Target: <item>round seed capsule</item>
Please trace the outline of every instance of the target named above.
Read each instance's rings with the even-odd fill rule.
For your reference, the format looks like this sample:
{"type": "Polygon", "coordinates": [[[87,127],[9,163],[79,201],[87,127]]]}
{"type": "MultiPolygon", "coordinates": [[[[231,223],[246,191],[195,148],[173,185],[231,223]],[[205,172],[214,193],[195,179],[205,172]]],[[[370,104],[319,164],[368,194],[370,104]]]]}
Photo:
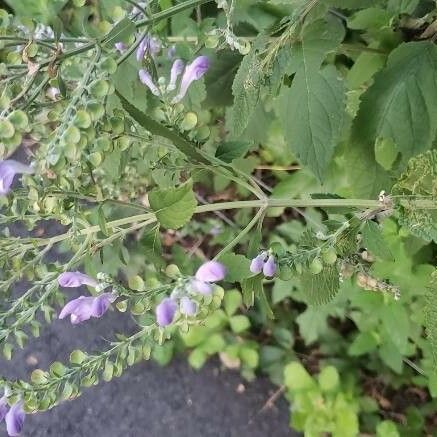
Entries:
{"type": "Polygon", "coordinates": [[[74,123],[77,127],[82,129],[86,129],[91,126],[92,121],[91,118],[90,114],[86,111],[82,109],[81,109],[77,111],[74,119],[74,123]]]}
{"type": "Polygon", "coordinates": [[[13,125],[10,121],[6,119],[2,119],[1,121],[0,119],[0,138],[4,138],[5,139],[14,137],[15,129],[13,125]]]}
{"type": "Polygon", "coordinates": [[[314,258],[309,267],[311,273],[315,275],[319,274],[323,269],[323,265],[320,259],[318,258],[314,258]]]}
{"type": "Polygon", "coordinates": [[[181,129],[185,131],[188,131],[193,129],[197,124],[198,119],[196,114],[193,112],[188,112],[185,116],[180,125],[181,129]]]}
{"type": "Polygon", "coordinates": [[[330,248],[323,252],[322,253],[322,259],[325,264],[330,265],[336,264],[335,263],[337,259],[337,255],[336,252],[334,248],[330,248]]]}
{"type": "Polygon", "coordinates": [[[15,110],[8,116],[8,120],[13,124],[15,128],[19,130],[23,130],[27,128],[28,124],[28,118],[25,112],[21,110],[15,110]]]}

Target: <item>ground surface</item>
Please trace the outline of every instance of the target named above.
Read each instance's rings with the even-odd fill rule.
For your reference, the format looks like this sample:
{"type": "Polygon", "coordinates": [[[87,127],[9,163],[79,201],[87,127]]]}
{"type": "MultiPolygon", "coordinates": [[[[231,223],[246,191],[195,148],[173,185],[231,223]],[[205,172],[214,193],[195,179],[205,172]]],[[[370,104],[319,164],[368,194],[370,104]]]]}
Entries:
{"type": "MultiPolygon", "coordinates": [[[[122,377],[87,390],[79,399],[65,403],[50,411],[27,416],[23,437],[44,437],[49,436],[64,437],[118,437],[122,436],[179,437],[259,437],[272,436],[279,437],[293,435],[288,427],[288,406],[283,399],[277,401],[274,408],[259,412],[275,389],[266,379],[259,379],[252,383],[245,383],[236,372],[221,371],[218,361],[211,362],[200,371],[191,370],[185,360],[180,358],[163,368],[151,362],[143,362],[127,370],[122,377]],[[240,383],[246,388],[241,394],[236,390],[240,383]]],[[[78,348],[91,351],[96,348],[104,348],[106,340],[113,338],[113,333],[130,331],[132,327],[127,314],[108,313],[101,319],[95,319],[74,328],[67,320],[58,320],[43,331],[40,338],[32,340],[24,350],[18,352],[11,363],[0,357],[0,376],[27,378],[34,368],[46,368],[53,360],[66,361],[71,350],[78,348]]],[[[0,425],[0,435],[4,435],[4,425],[0,425]]]]}

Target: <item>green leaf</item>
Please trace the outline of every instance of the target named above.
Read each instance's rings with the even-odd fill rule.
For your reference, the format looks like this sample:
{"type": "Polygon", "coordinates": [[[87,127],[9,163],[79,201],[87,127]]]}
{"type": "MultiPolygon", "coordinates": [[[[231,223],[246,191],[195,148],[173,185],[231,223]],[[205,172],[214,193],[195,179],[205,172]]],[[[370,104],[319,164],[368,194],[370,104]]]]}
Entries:
{"type": "Polygon", "coordinates": [[[376,162],[382,166],[386,170],[390,170],[398,155],[398,151],[396,150],[396,146],[392,140],[387,138],[385,139],[377,139],[375,143],[375,156],[376,162]]]}
{"type": "Polygon", "coordinates": [[[127,39],[136,32],[136,28],[134,23],[129,18],[125,17],[115,25],[107,35],[103,39],[103,43],[107,45],[108,47],[112,48],[116,42],[126,42],[127,39]]]}
{"type": "Polygon", "coordinates": [[[196,199],[192,189],[192,181],[190,180],[178,187],[166,189],[158,189],[152,190],[149,194],[149,200],[151,208],[154,211],[159,222],[163,227],[173,229],[178,229],[187,223],[191,218],[197,205],[196,199]]]}
{"type": "Polygon", "coordinates": [[[287,388],[293,392],[307,390],[315,387],[315,382],[314,380],[303,366],[298,362],[292,362],[285,367],[284,372],[284,383],[287,388]]]}
{"type": "Polygon", "coordinates": [[[335,7],[342,9],[360,9],[367,8],[375,4],[375,0],[324,0],[324,3],[330,6],[335,7]]]}
{"type": "Polygon", "coordinates": [[[336,390],[339,385],[340,380],[338,372],[336,368],[332,366],[328,366],[323,368],[319,374],[318,378],[319,386],[323,392],[330,392],[336,390]]]}
{"type": "Polygon", "coordinates": [[[420,2],[420,0],[389,0],[388,3],[387,7],[389,11],[393,14],[412,14],[418,6],[420,2]]]}
{"type": "Polygon", "coordinates": [[[382,323],[389,338],[401,353],[406,351],[408,343],[408,338],[410,331],[410,324],[408,314],[404,306],[400,303],[392,300],[389,304],[385,305],[381,308],[381,315],[382,323]]]}
{"type": "Polygon", "coordinates": [[[224,264],[227,269],[226,280],[228,282],[239,282],[253,274],[250,271],[250,260],[243,255],[239,255],[231,253],[227,253],[219,258],[220,262],[224,264]]]}
{"type": "Polygon", "coordinates": [[[351,356],[360,356],[372,351],[376,349],[378,345],[378,341],[376,335],[372,332],[361,332],[356,336],[354,340],[350,345],[348,349],[348,354],[351,356]]]}
{"type": "Polygon", "coordinates": [[[378,29],[389,25],[391,17],[391,15],[386,9],[378,8],[367,8],[355,13],[353,16],[348,19],[348,27],[351,29],[363,30],[370,29],[378,29]]]}
{"type": "Polygon", "coordinates": [[[376,436],[379,437],[399,437],[400,435],[397,428],[395,423],[391,421],[387,420],[381,421],[383,422],[378,423],[376,430],[376,436]]]}
{"type": "Polygon", "coordinates": [[[376,75],[373,85],[364,93],[357,117],[353,125],[354,137],[372,144],[378,138],[391,138],[404,158],[408,158],[431,147],[436,134],[437,101],[434,97],[437,93],[437,47],[429,42],[413,42],[402,44],[391,53],[388,60],[387,67],[376,75]]]}
{"type": "Polygon", "coordinates": [[[430,284],[429,285],[426,296],[425,315],[425,323],[427,336],[430,343],[433,356],[434,360],[434,366],[437,370],[437,268],[431,276],[430,284]]]}
{"type": "Polygon", "coordinates": [[[368,220],[363,225],[361,230],[363,239],[363,245],[375,256],[380,258],[384,260],[394,261],[394,257],[389,248],[387,244],[381,231],[380,226],[376,222],[368,220]]]}
{"type": "Polygon", "coordinates": [[[98,209],[97,213],[98,215],[98,222],[101,232],[106,236],[110,235],[109,234],[108,229],[106,224],[106,220],[102,206],[101,205],[98,209]]]}
{"type": "Polygon", "coordinates": [[[242,134],[246,127],[252,114],[256,107],[259,100],[262,79],[261,70],[255,48],[250,53],[244,57],[233,82],[232,90],[234,97],[234,104],[231,110],[231,128],[234,135],[238,136],[242,134]]]}
{"type": "Polygon", "coordinates": [[[219,159],[227,163],[231,163],[234,159],[242,157],[246,154],[250,147],[251,147],[252,143],[247,141],[232,141],[220,143],[216,151],[215,156],[219,159]]]}
{"type": "Polygon", "coordinates": [[[228,316],[232,316],[242,304],[242,297],[241,293],[237,290],[230,290],[225,293],[224,298],[224,305],[225,311],[228,316]]]}
{"type": "Polygon", "coordinates": [[[339,276],[337,268],[335,265],[326,265],[319,274],[313,274],[308,271],[305,271],[301,279],[302,290],[308,303],[314,305],[321,305],[327,303],[334,298],[338,291],[339,287],[339,276]]]}
{"type": "Polygon", "coordinates": [[[75,350],[71,352],[70,357],[70,361],[72,364],[76,364],[79,365],[84,361],[86,360],[87,356],[83,351],[79,350],[75,350]]]}
{"type": "Polygon", "coordinates": [[[345,90],[343,82],[338,75],[334,67],[329,66],[320,71],[307,71],[303,74],[297,75],[293,82],[292,87],[281,93],[281,107],[280,112],[286,138],[290,147],[302,164],[309,167],[321,181],[325,174],[339,140],[345,117],[345,90]]]}
{"type": "Polygon", "coordinates": [[[32,383],[39,385],[44,384],[48,382],[48,373],[40,369],[36,369],[32,371],[30,379],[31,379],[32,383]]]}
{"type": "Polygon", "coordinates": [[[230,328],[231,326],[232,331],[238,334],[250,328],[250,322],[247,316],[243,315],[235,315],[237,316],[232,316],[229,320],[230,328]]]}

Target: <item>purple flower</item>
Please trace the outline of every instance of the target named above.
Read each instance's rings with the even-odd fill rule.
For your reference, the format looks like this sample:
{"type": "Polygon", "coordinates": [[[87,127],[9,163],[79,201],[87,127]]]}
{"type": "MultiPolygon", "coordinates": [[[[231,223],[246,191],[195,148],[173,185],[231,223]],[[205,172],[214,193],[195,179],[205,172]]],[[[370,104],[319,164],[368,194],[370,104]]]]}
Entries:
{"type": "Polygon", "coordinates": [[[176,83],[178,76],[182,73],[184,66],[184,64],[182,60],[178,59],[173,62],[173,64],[171,70],[170,77],[170,81],[167,87],[167,91],[171,91],[175,89],[176,89],[176,83]]]}
{"type": "Polygon", "coordinates": [[[177,308],[177,304],[173,299],[169,298],[165,298],[156,306],[156,314],[157,322],[159,326],[164,327],[169,325],[173,322],[174,318],[177,308]]]}
{"type": "Polygon", "coordinates": [[[211,294],[213,290],[213,287],[207,282],[202,281],[195,279],[193,279],[191,283],[192,288],[197,292],[206,295],[211,294]]]}
{"type": "Polygon", "coordinates": [[[78,271],[74,272],[65,272],[59,275],[58,282],[61,287],[78,287],[82,285],[88,285],[94,287],[97,285],[97,281],[89,276],[78,271]]]}
{"type": "Polygon", "coordinates": [[[139,71],[139,77],[141,82],[149,88],[149,89],[154,95],[159,96],[160,92],[156,85],[154,83],[151,76],[146,70],[142,69],[140,70],[139,71]]]}
{"type": "Polygon", "coordinates": [[[197,303],[186,296],[185,296],[181,298],[180,305],[180,312],[185,315],[188,316],[194,316],[197,312],[197,303]]]}
{"type": "Polygon", "coordinates": [[[172,103],[176,103],[182,100],[192,82],[201,78],[205,74],[209,67],[209,61],[208,57],[204,56],[198,56],[192,63],[187,65],[184,72],[181,82],[180,89],[178,95],[173,99],[172,103]]]}
{"type": "Polygon", "coordinates": [[[106,312],[109,307],[110,303],[115,302],[116,296],[111,293],[104,293],[96,297],[90,296],[82,296],[67,303],[61,311],[58,318],[62,319],[70,315],[71,324],[78,324],[91,318],[92,317],[99,318],[106,312]]]}
{"type": "Polygon", "coordinates": [[[140,43],[137,49],[136,54],[136,58],[139,63],[143,60],[146,53],[152,56],[158,54],[161,48],[161,44],[159,40],[155,37],[145,36],[140,43]]]}
{"type": "Polygon", "coordinates": [[[35,171],[29,166],[14,160],[5,160],[0,162],[0,195],[4,195],[8,193],[12,184],[15,174],[31,174],[35,171]]]}
{"type": "Polygon", "coordinates": [[[275,259],[273,255],[270,255],[268,259],[264,264],[263,269],[263,274],[267,277],[272,277],[275,275],[277,267],[275,261],[275,259]]]}
{"type": "Polygon", "coordinates": [[[8,406],[6,398],[6,396],[2,396],[4,397],[0,398],[0,423],[4,419],[6,415],[8,410],[8,406]]]}
{"type": "Polygon", "coordinates": [[[125,52],[127,48],[125,44],[122,42],[116,42],[114,45],[115,49],[121,54],[125,52]]]}
{"type": "Polygon", "coordinates": [[[6,426],[8,435],[12,437],[18,436],[21,432],[24,424],[25,417],[25,413],[23,409],[23,401],[17,402],[10,408],[5,417],[6,426]]]}
{"type": "Polygon", "coordinates": [[[224,265],[216,261],[209,261],[200,266],[195,275],[196,279],[203,282],[214,282],[223,280],[226,274],[226,269],[224,265]]]}
{"type": "Polygon", "coordinates": [[[250,271],[253,273],[258,274],[262,272],[263,270],[264,265],[266,257],[266,252],[263,252],[259,254],[259,255],[252,259],[250,266],[250,271]]]}
{"type": "Polygon", "coordinates": [[[173,45],[172,46],[168,48],[167,55],[167,57],[170,61],[171,60],[176,56],[176,47],[177,46],[173,45]]]}

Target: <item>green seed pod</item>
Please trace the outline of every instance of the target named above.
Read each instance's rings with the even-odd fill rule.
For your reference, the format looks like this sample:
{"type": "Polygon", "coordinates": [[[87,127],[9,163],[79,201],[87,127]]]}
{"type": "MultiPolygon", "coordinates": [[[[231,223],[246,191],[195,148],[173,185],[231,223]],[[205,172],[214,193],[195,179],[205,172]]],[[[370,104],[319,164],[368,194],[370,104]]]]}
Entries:
{"type": "Polygon", "coordinates": [[[296,272],[300,275],[302,274],[303,270],[302,265],[300,263],[296,263],[295,266],[296,272]]]}
{"type": "Polygon", "coordinates": [[[87,104],[87,110],[90,114],[93,121],[99,120],[104,114],[105,112],[104,106],[100,103],[97,101],[92,101],[87,104]]]}
{"type": "Polygon", "coordinates": [[[102,154],[98,152],[95,152],[89,155],[89,160],[91,164],[95,167],[99,166],[101,163],[103,159],[102,154]]]}
{"type": "Polygon", "coordinates": [[[206,48],[212,48],[210,49],[216,48],[219,42],[219,40],[218,36],[214,35],[208,35],[206,38],[204,43],[206,48]]]}
{"type": "Polygon", "coordinates": [[[196,138],[198,141],[202,141],[207,139],[210,135],[210,130],[208,126],[202,126],[197,130],[196,134],[196,138]]]}
{"type": "Polygon", "coordinates": [[[123,136],[119,138],[118,137],[117,144],[118,148],[122,151],[127,150],[129,147],[131,143],[131,139],[127,136],[123,136]]]}
{"type": "Polygon", "coordinates": [[[329,265],[333,265],[336,261],[337,260],[337,256],[336,252],[334,248],[330,248],[325,251],[322,252],[322,259],[325,264],[329,265]]]}
{"type": "Polygon", "coordinates": [[[196,114],[193,112],[188,112],[180,124],[180,128],[184,131],[188,131],[193,129],[197,124],[198,119],[196,114]]]}
{"type": "Polygon", "coordinates": [[[66,143],[63,148],[64,155],[67,159],[71,161],[75,161],[79,156],[79,150],[76,144],[72,143],[66,143]]]}
{"type": "Polygon", "coordinates": [[[96,97],[97,98],[102,98],[106,96],[108,94],[109,86],[108,82],[105,80],[96,80],[89,85],[89,90],[92,96],[96,97]]]}
{"type": "Polygon", "coordinates": [[[309,267],[310,272],[315,275],[319,274],[323,269],[323,265],[320,259],[318,258],[314,258],[309,267]]]}
{"type": "Polygon", "coordinates": [[[7,139],[7,138],[11,138],[14,136],[15,130],[14,126],[13,125],[9,120],[5,119],[1,119],[0,122],[0,138],[7,139]]]}
{"type": "Polygon", "coordinates": [[[15,110],[8,116],[8,120],[13,124],[15,128],[19,130],[23,130],[27,128],[28,124],[28,118],[25,112],[21,110],[15,110]]]}
{"type": "Polygon", "coordinates": [[[63,137],[66,143],[70,143],[77,144],[80,140],[80,133],[79,129],[75,126],[69,126],[64,132],[63,137]]]}
{"type": "Polygon", "coordinates": [[[111,58],[105,58],[100,64],[100,66],[101,70],[110,74],[114,74],[116,72],[117,68],[117,64],[115,60],[111,58]]]}
{"type": "Polygon", "coordinates": [[[109,137],[107,136],[103,136],[99,138],[98,138],[95,143],[95,148],[100,151],[109,151],[111,147],[111,141],[109,137]]]}
{"type": "Polygon", "coordinates": [[[82,109],[81,109],[77,111],[74,119],[74,123],[77,127],[82,129],[86,129],[91,126],[92,121],[91,118],[90,114],[86,111],[82,109]]]}
{"type": "Polygon", "coordinates": [[[10,98],[8,96],[4,95],[0,97],[0,109],[2,110],[8,108],[10,104],[10,98]]]}
{"type": "Polygon", "coordinates": [[[22,141],[22,137],[21,133],[17,132],[15,132],[13,136],[11,138],[5,139],[3,140],[4,146],[10,149],[14,148],[20,145],[22,141]]]}
{"type": "Polygon", "coordinates": [[[124,122],[122,118],[113,116],[115,117],[113,117],[110,118],[111,128],[113,133],[117,135],[118,135],[124,132],[125,128],[124,127],[124,122]]]}
{"type": "Polygon", "coordinates": [[[179,276],[180,276],[180,271],[177,265],[173,264],[169,264],[166,268],[165,271],[166,275],[170,278],[175,279],[179,276]]]}

